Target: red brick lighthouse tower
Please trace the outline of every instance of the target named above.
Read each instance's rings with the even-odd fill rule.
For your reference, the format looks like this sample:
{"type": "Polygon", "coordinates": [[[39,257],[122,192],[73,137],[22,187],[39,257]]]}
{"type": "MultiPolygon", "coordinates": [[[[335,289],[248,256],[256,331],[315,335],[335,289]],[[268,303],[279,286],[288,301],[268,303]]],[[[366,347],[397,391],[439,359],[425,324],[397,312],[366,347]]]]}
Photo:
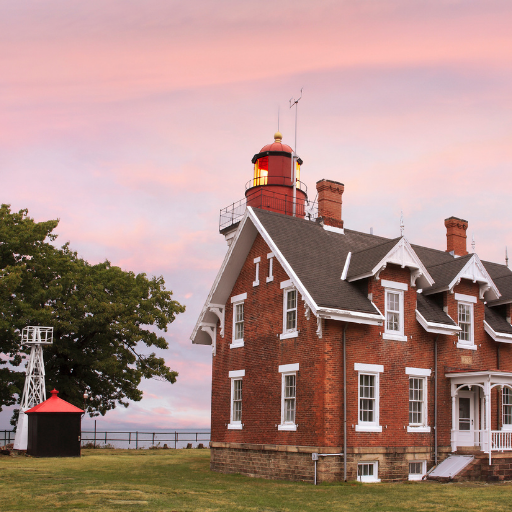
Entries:
{"type": "Polygon", "coordinates": [[[282,135],[279,131],[274,134],[274,142],[266,145],[252,158],[254,169],[253,177],[246,183],[245,199],[231,205],[221,210],[219,230],[225,235],[228,242],[244,212],[246,206],[254,207],[303,218],[307,215],[306,208],[308,204],[307,189],[306,185],[300,181],[300,171],[303,160],[294,153],[291,147],[282,142],[282,135]]]}

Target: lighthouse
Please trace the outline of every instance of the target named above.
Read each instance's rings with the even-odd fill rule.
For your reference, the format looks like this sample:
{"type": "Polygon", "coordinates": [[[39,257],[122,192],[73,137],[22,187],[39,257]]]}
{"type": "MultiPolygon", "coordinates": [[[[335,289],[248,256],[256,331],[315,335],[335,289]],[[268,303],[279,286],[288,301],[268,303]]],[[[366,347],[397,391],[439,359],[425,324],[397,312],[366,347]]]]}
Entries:
{"type": "Polygon", "coordinates": [[[247,206],[258,208],[301,218],[308,217],[308,204],[307,187],[300,179],[302,160],[293,150],[290,146],[282,142],[283,137],[280,132],[276,132],[272,143],[266,145],[252,157],[253,175],[245,187],[245,198],[224,208],[220,212],[219,230],[226,238],[229,245],[247,206]]]}

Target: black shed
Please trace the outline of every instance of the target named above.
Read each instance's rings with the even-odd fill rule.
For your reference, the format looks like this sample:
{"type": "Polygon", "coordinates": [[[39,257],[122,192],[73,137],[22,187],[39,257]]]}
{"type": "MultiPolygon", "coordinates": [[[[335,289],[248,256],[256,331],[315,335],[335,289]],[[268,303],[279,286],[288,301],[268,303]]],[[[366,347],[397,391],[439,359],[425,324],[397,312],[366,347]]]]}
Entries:
{"type": "Polygon", "coordinates": [[[57,397],[58,390],[51,390],[52,397],[26,411],[28,418],[28,439],[27,454],[37,457],[80,457],[81,418],[84,411],[57,397]]]}

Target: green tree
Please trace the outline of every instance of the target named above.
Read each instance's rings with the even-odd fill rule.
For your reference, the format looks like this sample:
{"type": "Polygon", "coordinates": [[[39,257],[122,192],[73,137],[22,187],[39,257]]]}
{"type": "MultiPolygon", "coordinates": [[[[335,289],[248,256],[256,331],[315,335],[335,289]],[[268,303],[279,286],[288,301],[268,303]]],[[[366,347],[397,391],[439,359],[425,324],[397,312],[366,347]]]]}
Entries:
{"type": "Polygon", "coordinates": [[[127,407],[130,400],[137,401],[142,400],[142,392],[138,387],[142,378],[155,378],[174,383],[178,374],[165,365],[164,359],[144,351],[149,347],[165,349],[168,345],[164,337],[158,335],[157,330],[167,331],[167,326],[186,308],[172,298],[172,292],[165,289],[164,279],[124,271],[107,261],[92,266],[65,245],[59,249],[52,244],[56,237],[53,232],[59,221],[36,222],[28,216],[27,210],[12,213],[8,204],[0,207],[0,407],[13,404],[21,398],[25,374],[24,365],[20,366],[28,351],[20,345],[21,328],[30,325],[52,326],[54,330],[54,343],[44,348],[44,354],[47,388],[58,388],[60,397],[78,406],[83,406],[83,393],[88,392],[87,410],[92,415],[103,414],[120,404],[127,407]]]}

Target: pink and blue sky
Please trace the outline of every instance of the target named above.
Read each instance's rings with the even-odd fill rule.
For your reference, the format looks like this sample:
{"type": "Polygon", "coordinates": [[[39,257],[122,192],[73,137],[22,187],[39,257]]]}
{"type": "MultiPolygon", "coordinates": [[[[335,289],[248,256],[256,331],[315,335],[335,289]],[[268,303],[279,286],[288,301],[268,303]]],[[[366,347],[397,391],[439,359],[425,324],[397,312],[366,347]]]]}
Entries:
{"type": "MultiPolygon", "coordinates": [[[[37,221],[60,218],[58,243],[70,242],[79,255],[93,263],[107,259],[126,270],[163,276],[176,298],[188,308],[168,330],[169,349],[163,354],[170,367],[181,372],[176,385],[145,381],[143,401],[108,413],[98,421],[98,428],[163,429],[208,427],[210,415],[211,347],[191,345],[189,337],[227,248],[217,229],[219,209],[243,197],[245,184],[252,176],[251,157],[274,138],[279,107],[283,142],[294,145],[294,117],[287,101],[304,90],[299,106],[297,151],[304,161],[301,178],[308,186],[313,200],[315,182],[322,178],[344,182],[343,215],[346,227],[392,237],[399,236],[400,210],[404,211],[405,235],[410,242],[446,249],[444,218],[454,215],[469,220],[469,238],[473,233],[480,258],[504,263],[506,245],[512,250],[512,30],[511,0],[383,0],[253,1],[93,0],[86,2],[59,0],[17,2],[0,0],[0,200],[16,210],[26,208],[37,221]]],[[[8,428],[9,411],[0,415],[0,428],[8,428]]]]}

